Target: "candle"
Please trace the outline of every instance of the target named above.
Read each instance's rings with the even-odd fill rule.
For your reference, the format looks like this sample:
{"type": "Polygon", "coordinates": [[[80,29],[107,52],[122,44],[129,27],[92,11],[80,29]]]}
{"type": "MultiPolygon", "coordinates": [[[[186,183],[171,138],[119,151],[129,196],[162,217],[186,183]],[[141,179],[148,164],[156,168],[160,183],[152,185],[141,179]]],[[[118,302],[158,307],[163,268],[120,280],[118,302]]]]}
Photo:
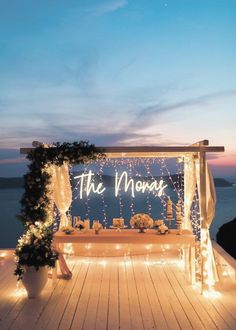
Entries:
{"type": "Polygon", "coordinates": [[[84,222],[84,226],[85,230],[89,230],[90,228],[90,220],[89,219],[85,219],[84,222]]]}
{"type": "Polygon", "coordinates": [[[181,233],[182,221],[181,206],[181,202],[179,199],[178,202],[176,205],[176,221],[178,232],[179,235],[181,233]]]}
{"type": "Polygon", "coordinates": [[[173,219],[173,213],[172,206],[172,202],[170,198],[171,197],[168,197],[167,206],[167,217],[168,221],[172,221],[173,219]]]}

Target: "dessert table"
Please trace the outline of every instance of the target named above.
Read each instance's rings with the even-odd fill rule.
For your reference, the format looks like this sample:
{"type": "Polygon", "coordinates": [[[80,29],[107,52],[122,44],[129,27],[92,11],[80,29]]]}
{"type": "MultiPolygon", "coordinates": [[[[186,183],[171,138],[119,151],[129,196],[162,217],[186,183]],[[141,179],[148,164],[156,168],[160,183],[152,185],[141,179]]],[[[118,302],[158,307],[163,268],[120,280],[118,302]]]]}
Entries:
{"type": "Polygon", "coordinates": [[[83,254],[89,256],[85,252],[92,249],[96,251],[100,247],[104,251],[103,256],[112,256],[112,251],[117,251],[117,249],[128,248],[131,255],[133,250],[136,248],[144,253],[151,252],[151,250],[162,250],[166,248],[169,250],[175,250],[182,249],[183,253],[185,268],[190,275],[191,283],[195,283],[195,236],[188,231],[184,231],[181,235],[177,235],[177,230],[171,230],[171,233],[165,234],[166,235],[157,234],[157,230],[149,229],[144,233],[139,233],[137,229],[121,229],[120,231],[109,229],[103,229],[96,235],[93,230],[81,231],[76,230],[70,234],[66,234],[60,230],[54,234],[54,245],[61,248],[61,245],[69,243],[74,246],[79,245],[80,247],[78,250],[83,254]],[[108,252],[106,254],[106,248],[108,252]]]}
{"type": "Polygon", "coordinates": [[[157,231],[153,229],[149,229],[144,233],[139,233],[137,229],[121,229],[120,231],[116,230],[108,229],[103,229],[96,235],[93,230],[81,231],[76,230],[70,234],[66,234],[60,230],[54,234],[54,242],[57,243],[103,243],[107,244],[111,243],[140,244],[165,244],[185,246],[195,246],[195,236],[187,231],[183,232],[181,235],[177,235],[177,230],[171,230],[171,233],[165,234],[166,235],[157,234],[157,231]]]}

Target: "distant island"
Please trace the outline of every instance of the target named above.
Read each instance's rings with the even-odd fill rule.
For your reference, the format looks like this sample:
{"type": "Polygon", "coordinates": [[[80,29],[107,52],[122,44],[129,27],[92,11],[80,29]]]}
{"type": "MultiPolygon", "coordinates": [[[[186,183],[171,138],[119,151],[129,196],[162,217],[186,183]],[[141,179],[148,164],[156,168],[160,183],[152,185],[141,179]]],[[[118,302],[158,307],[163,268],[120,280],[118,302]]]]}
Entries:
{"type": "Polygon", "coordinates": [[[23,188],[24,184],[24,180],[23,177],[14,177],[6,178],[0,177],[0,189],[10,189],[23,188]]]}
{"type": "MultiPolygon", "coordinates": [[[[12,189],[23,188],[24,184],[24,182],[23,177],[16,177],[6,178],[0,177],[0,189],[12,189]]],[[[233,184],[225,179],[223,178],[214,178],[215,186],[218,187],[231,187],[233,184]]],[[[108,186],[113,186],[114,184],[114,177],[109,175],[103,175],[103,179],[104,185],[108,186]]],[[[168,185],[171,185],[170,180],[168,176],[164,176],[163,179],[168,185]]],[[[177,182],[178,178],[177,175],[172,175],[171,177],[174,182],[177,182]]],[[[142,179],[141,177],[133,177],[134,180],[138,180],[142,179]]],[[[153,178],[160,181],[160,177],[156,176],[153,178]]],[[[147,180],[148,178],[149,177],[144,177],[142,178],[147,180]]]]}
{"type": "Polygon", "coordinates": [[[214,182],[216,187],[229,187],[233,186],[233,183],[230,182],[223,178],[214,178],[214,182]]]}

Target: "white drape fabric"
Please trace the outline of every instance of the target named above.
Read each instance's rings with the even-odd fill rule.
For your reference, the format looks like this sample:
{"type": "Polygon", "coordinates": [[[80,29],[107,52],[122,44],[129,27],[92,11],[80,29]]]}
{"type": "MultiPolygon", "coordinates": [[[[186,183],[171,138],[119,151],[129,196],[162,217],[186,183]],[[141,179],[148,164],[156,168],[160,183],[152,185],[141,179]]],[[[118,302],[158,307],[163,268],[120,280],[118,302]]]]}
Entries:
{"type": "MultiPolygon", "coordinates": [[[[207,253],[206,254],[206,266],[208,274],[208,285],[214,285],[219,279],[216,267],[212,246],[209,230],[212,222],[215,215],[216,199],[216,194],[214,182],[211,172],[206,161],[206,207],[207,215],[206,219],[202,219],[201,230],[201,243],[207,253]]],[[[200,168],[199,159],[196,162],[196,173],[198,190],[200,187],[200,173],[199,166],[200,168]]],[[[201,197],[199,193],[200,209],[201,213],[201,197]]]]}
{"type": "Polygon", "coordinates": [[[56,205],[59,211],[60,217],[60,228],[68,225],[68,219],[66,215],[66,213],[68,210],[72,202],[72,193],[71,189],[69,173],[68,166],[65,162],[62,166],[54,166],[53,169],[52,177],[53,187],[53,198],[56,205]]]}
{"type": "Polygon", "coordinates": [[[184,159],[184,216],[183,221],[182,228],[185,229],[192,231],[191,218],[190,219],[191,212],[191,208],[196,188],[196,176],[195,161],[193,157],[194,156],[185,156],[184,159]]]}

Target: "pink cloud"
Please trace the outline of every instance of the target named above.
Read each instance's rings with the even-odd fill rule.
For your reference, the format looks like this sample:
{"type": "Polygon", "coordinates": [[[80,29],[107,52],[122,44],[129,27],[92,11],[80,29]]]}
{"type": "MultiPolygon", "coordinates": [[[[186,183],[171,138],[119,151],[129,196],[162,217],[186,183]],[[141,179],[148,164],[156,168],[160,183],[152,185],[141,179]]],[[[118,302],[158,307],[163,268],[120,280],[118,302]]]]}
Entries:
{"type": "Polygon", "coordinates": [[[14,158],[4,159],[0,159],[0,165],[3,164],[16,164],[25,163],[27,160],[26,159],[21,157],[22,158],[14,158]]]}
{"type": "Polygon", "coordinates": [[[218,166],[231,167],[236,167],[236,156],[234,155],[228,155],[226,156],[217,158],[208,160],[209,163],[214,166],[218,166]]]}

